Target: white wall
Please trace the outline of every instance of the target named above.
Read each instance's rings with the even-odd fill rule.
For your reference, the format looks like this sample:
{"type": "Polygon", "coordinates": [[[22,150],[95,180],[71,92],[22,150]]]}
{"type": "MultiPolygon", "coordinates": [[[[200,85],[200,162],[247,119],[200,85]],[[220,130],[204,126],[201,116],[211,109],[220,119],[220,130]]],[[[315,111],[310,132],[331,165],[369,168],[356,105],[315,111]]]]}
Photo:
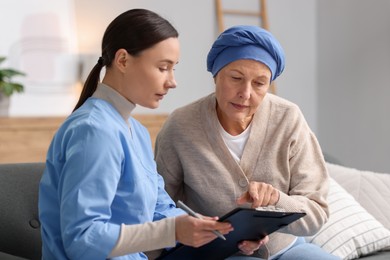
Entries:
{"type": "MultiPolygon", "coordinates": [[[[148,8],[160,14],[172,22],[179,31],[182,51],[180,63],[177,67],[176,74],[179,86],[168,95],[157,110],[150,110],[139,107],[136,112],[143,113],[168,113],[178,107],[188,103],[213,91],[214,86],[211,76],[206,70],[206,56],[212,43],[218,35],[215,14],[214,1],[208,0],[191,1],[173,0],[116,0],[110,1],[100,0],[94,1],[92,6],[90,0],[61,0],[62,4],[55,4],[48,0],[23,0],[15,1],[7,0],[7,12],[13,20],[22,19],[24,15],[32,10],[49,8],[59,13],[64,21],[73,14],[66,11],[73,3],[75,7],[76,27],[76,37],[79,43],[78,48],[82,55],[81,57],[87,66],[83,72],[84,76],[95,63],[100,53],[100,41],[106,27],[111,20],[123,11],[133,8],[148,8]],[[41,3],[31,10],[31,3],[41,3]],[[26,6],[26,10],[20,11],[20,6],[26,6]],[[66,7],[66,2],[70,3],[66,7]]],[[[316,78],[315,25],[315,1],[309,0],[296,0],[292,3],[288,0],[273,0],[268,2],[269,17],[272,31],[285,48],[287,63],[285,72],[277,81],[278,94],[299,104],[312,128],[316,131],[316,93],[315,82],[316,78]],[[302,49],[306,50],[304,55],[299,54],[302,49]]],[[[66,114],[73,105],[74,100],[63,99],[54,101],[57,106],[63,108],[59,113],[66,114]]],[[[13,96],[13,105],[17,107],[25,106],[26,101],[18,102],[25,94],[13,96]]],[[[253,3],[258,1],[252,0],[239,2],[243,9],[253,9],[253,3]]],[[[12,28],[1,25],[2,31],[9,29],[11,34],[19,29],[17,21],[12,28]]],[[[8,43],[1,41],[0,53],[7,53],[8,43]]],[[[56,110],[40,109],[43,116],[52,114],[56,110]]],[[[236,21],[227,19],[227,25],[232,25],[236,21]]],[[[7,41],[14,41],[13,37],[8,37],[7,41]]],[[[39,100],[34,100],[34,104],[40,104],[39,100]]],[[[44,103],[49,103],[46,99],[44,103]]]]}
{"type": "Polygon", "coordinates": [[[268,4],[270,24],[272,33],[279,39],[286,53],[286,69],[277,81],[278,95],[283,97],[298,104],[302,111],[309,125],[315,133],[318,133],[318,101],[317,64],[318,60],[317,55],[317,1],[309,0],[268,0],[268,4]]]}
{"type": "Polygon", "coordinates": [[[361,0],[321,0],[318,7],[318,49],[319,57],[318,61],[319,99],[319,138],[325,152],[339,160],[342,164],[362,169],[385,172],[390,172],[390,101],[390,1],[386,0],[367,1],[361,0]]]}
{"type": "Polygon", "coordinates": [[[27,73],[26,77],[15,78],[25,85],[25,93],[13,95],[11,99],[10,116],[60,115],[70,112],[76,99],[73,88],[77,75],[77,40],[75,32],[75,19],[73,2],[68,0],[49,1],[45,0],[2,0],[1,5],[2,10],[0,28],[2,34],[0,44],[0,55],[8,57],[6,65],[21,70],[27,73]]]}

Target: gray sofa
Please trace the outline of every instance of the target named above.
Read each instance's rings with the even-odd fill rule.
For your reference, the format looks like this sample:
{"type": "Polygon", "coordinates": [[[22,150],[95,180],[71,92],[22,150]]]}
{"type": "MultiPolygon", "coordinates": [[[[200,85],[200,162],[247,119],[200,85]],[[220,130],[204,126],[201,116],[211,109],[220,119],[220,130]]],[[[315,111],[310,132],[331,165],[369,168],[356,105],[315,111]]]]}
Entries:
{"type": "MultiPolygon", "coordinates": [[[[38,185],[44,169],[44,163],[21,163],[17,164],[0,164],[0,243],[0,260],[4,260],[41,259],[41,247],[40,224],[38,218],[38,185]]],[[[356,184],[350,182],[350,174],[343,174],[351,169],[329,164],[328,166],[331,174],[338,182],[346,182],[345,188],[359,199],[359,194],[353,194],[356,184]]],[[[367,260],[386,260],[390,259],[390,251],[383,251],[360,258],[367,260]]],[[[385,212],[383,218],[379,215],[379,219],[387,226],[386,218],[390,218],[389,213],[382,208],[378,212],[385,212]]],[[[387,182],[383,178],[379,178],[381,182],[387,182]]],[[[390,197],[390,192],[384,195],[390,197]]],[[[390,183],[385,183],[390,188],[390,183]]],[[[355,171],[351,174],[357,174],[355,171]]]]}
{"type": "Polygon", "coordinates": [[[44,163],[22,163],[18,164],[0,164],[0,233],[0,260],[6,260],[29,259],[36,260],[41,259],[41,245],[40,224],[38,218],[38,185],[44,169],[44,163]]]}

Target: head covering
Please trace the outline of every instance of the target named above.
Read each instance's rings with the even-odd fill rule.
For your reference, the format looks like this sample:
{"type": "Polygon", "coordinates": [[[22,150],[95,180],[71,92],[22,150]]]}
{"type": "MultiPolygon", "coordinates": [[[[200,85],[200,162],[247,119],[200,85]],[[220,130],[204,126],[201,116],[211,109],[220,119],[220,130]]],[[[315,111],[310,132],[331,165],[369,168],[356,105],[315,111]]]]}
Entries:
{"type": "Polygon", "coordinates": [[[211,72],[214,77],[223,67],[232,62],[241,59],[248,59],[260,62],[266,65],[270,70],[272,74],[271,81],[275,80],[284,70],[285,62],[284,52],[280,44],[272,34],[262,28],[255,26],[242,25],[240,26],[234,26],[222,32],[214,43],[207,57],[207,70],[211,72]]]}

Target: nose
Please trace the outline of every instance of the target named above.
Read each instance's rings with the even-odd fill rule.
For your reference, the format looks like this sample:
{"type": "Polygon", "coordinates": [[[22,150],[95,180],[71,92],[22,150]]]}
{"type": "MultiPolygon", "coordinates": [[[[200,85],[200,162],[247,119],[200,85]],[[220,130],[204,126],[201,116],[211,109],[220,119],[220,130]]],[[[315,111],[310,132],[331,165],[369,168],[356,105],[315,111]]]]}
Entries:
{"type": "Polygon", "coordinates": [[[177,84],[177,83],[174,76],[174,72],[172,71],[173,72],[169,73],[169,76],[166,82],[166,88],[176,88],[177,84]]]}
{"type": "Polygon", "coordinates": [[[243,84],[239,90],[238,94],[240,98],[245,99],[249,99],[251,94],[251,86],[250,82],[247,82],[243,83],[243,84]]]}

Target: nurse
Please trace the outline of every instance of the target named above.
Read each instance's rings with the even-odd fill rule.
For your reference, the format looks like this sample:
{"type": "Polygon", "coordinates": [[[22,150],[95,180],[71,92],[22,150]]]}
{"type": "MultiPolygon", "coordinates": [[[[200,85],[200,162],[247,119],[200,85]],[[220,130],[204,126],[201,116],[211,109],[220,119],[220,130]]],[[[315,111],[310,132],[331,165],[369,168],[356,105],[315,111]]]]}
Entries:
{"type": "Polygon", "coordinates": [[[217,218],[196,219],[179,210],[164,189],[163,178],[157,173],[148,130],[132,117],[132,111],[138,105],[153,109],[158,107],[160,102],[171,89],[176,87],[174,68],[179,59],[179,48],[178,33],[170,23],[155,13],[144,9],[134,9],[123,13],[113,20],[104,33],[102,44],[102,54],[86,81],[79,100],[73,112],[65,121],[54,136],[47,154],[46,168],[39,186],[39,217],[42,225],[43,259],[80,259],[84,260],[115,259],[147,259],[144,251],[173,246],[178,242],[197,247],[216,239],[213,229],[225,234],[232,230],[231,224],[216,222],[217,218]],[[106,70],[103,80],[99,83],[99,76],[104,66],[106,70]]]}

